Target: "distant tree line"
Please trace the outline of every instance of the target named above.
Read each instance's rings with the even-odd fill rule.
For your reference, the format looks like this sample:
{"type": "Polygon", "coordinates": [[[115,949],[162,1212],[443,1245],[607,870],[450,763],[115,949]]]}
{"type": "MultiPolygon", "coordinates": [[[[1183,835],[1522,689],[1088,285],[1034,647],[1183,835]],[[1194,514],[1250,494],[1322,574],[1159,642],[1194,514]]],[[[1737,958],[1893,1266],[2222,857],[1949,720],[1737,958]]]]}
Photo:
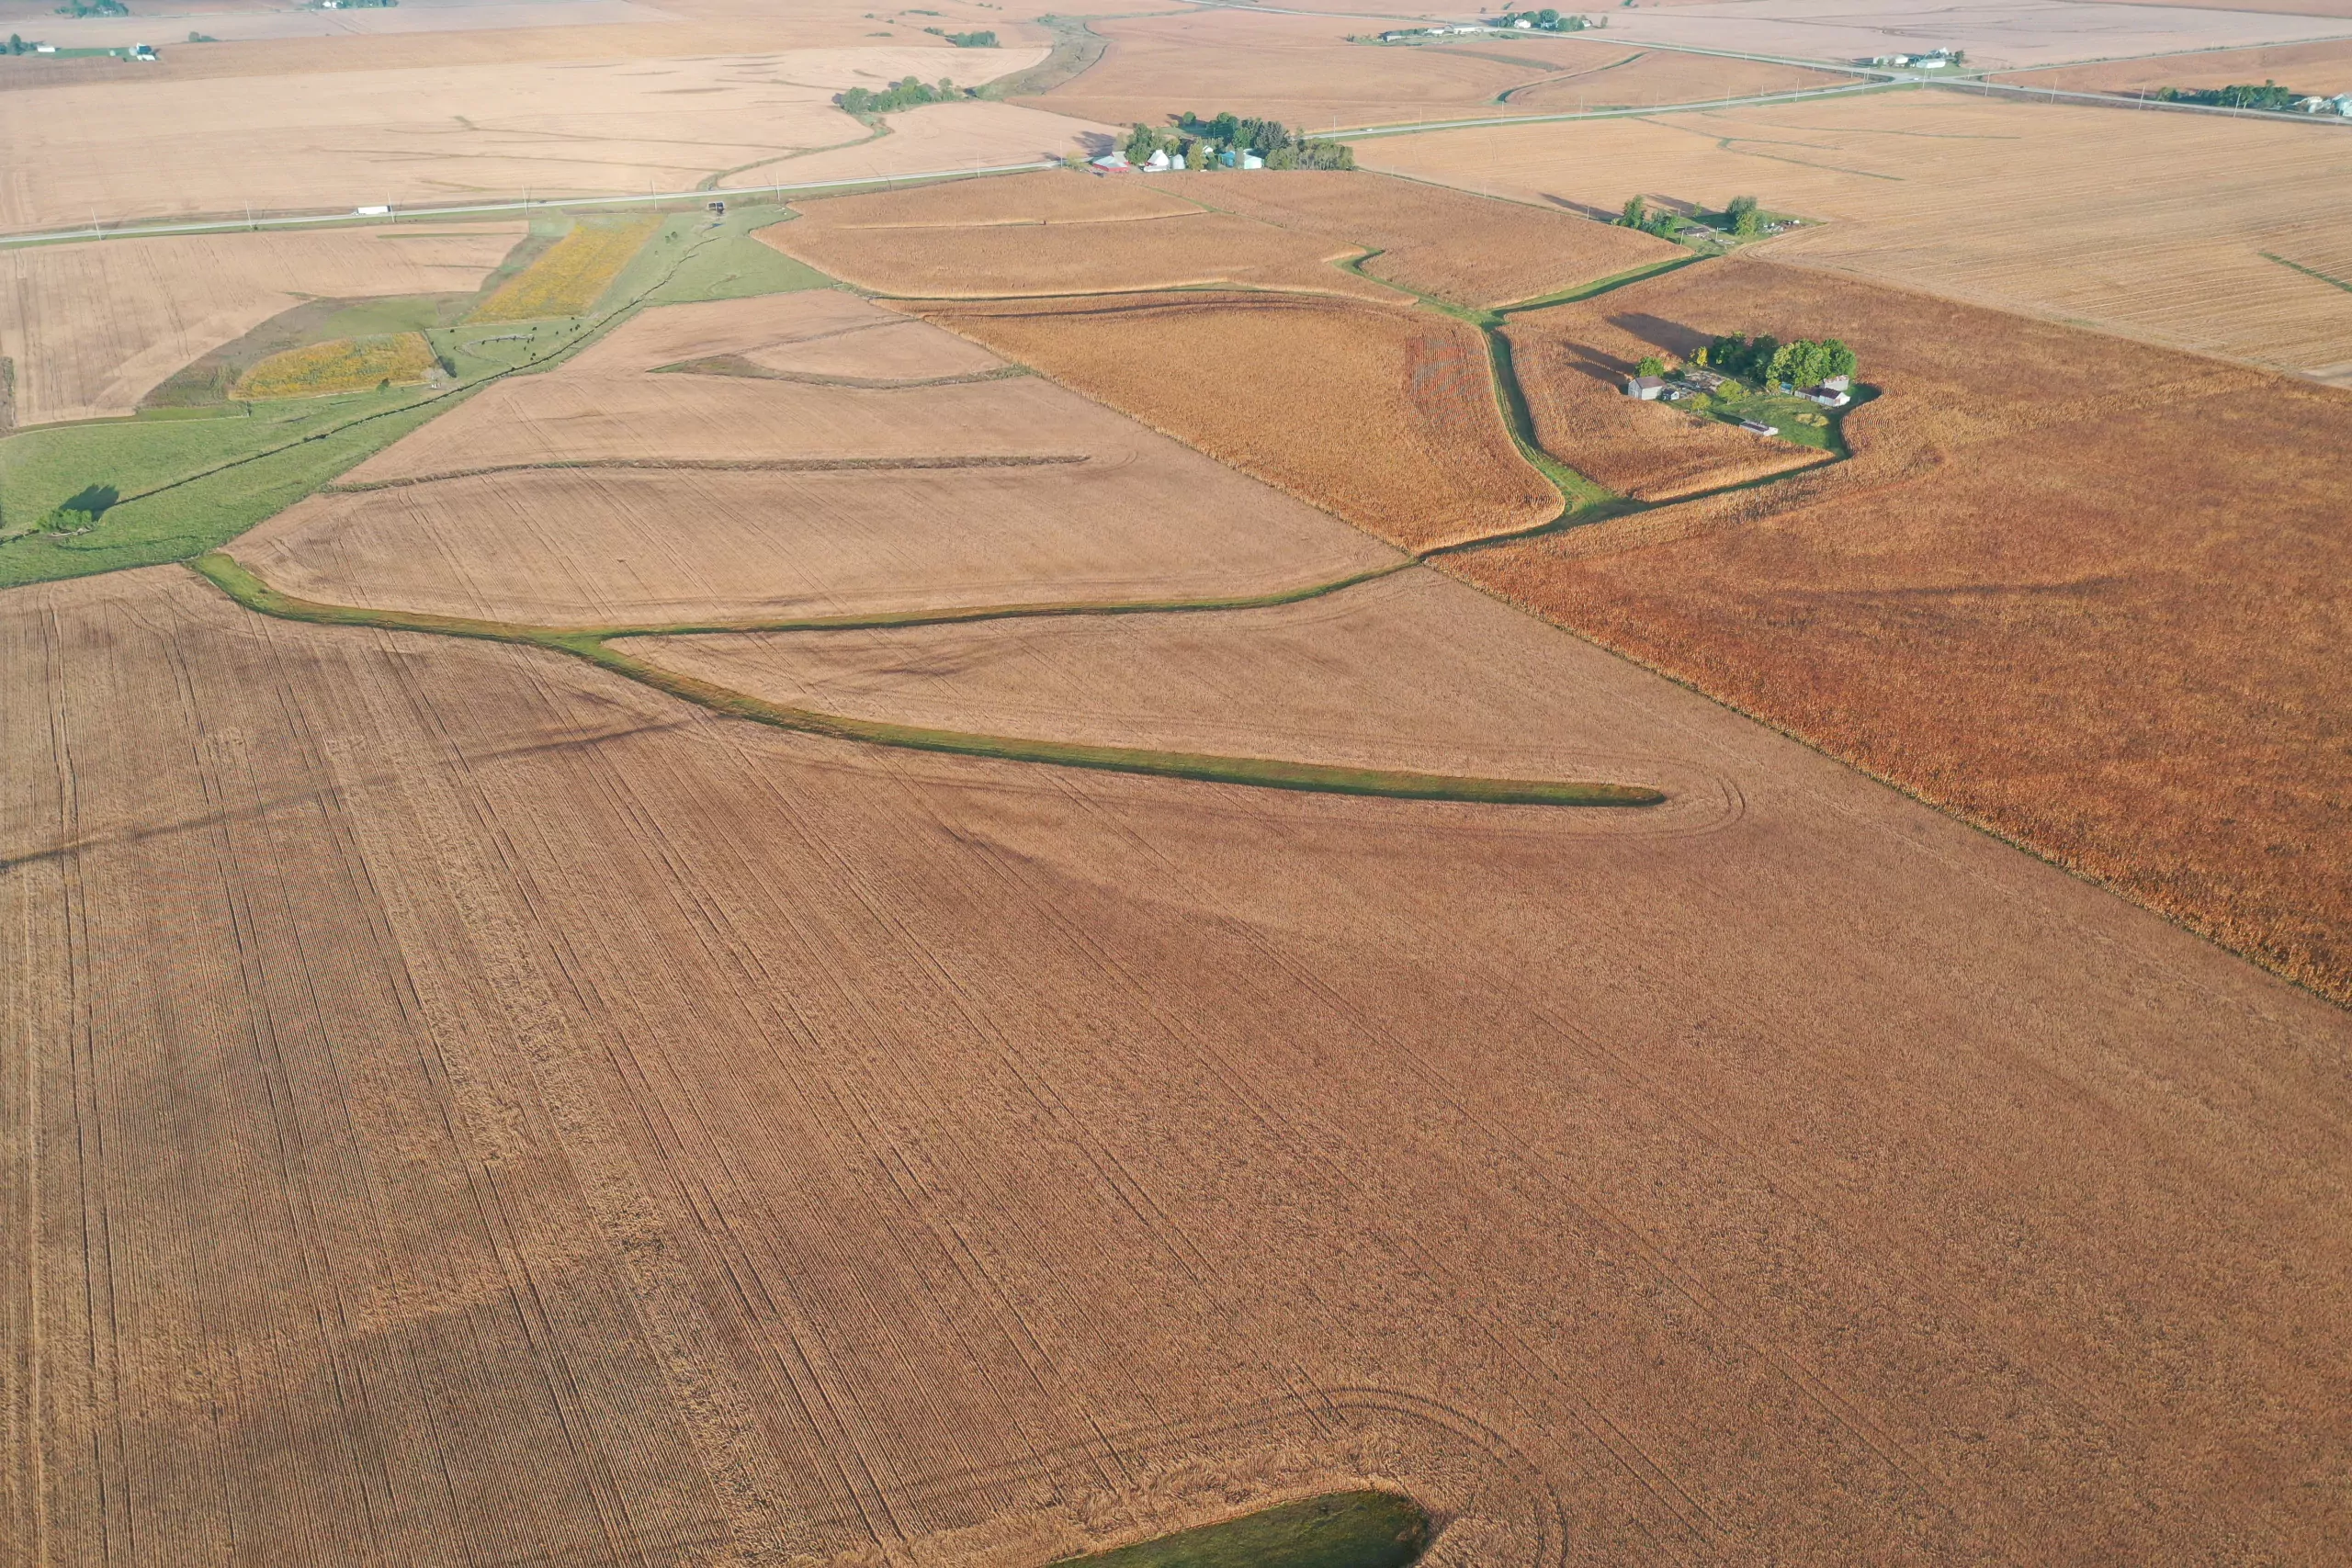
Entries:
{"type": "Polygon", "coordinates": [[[2153,96],[2159,101],[2235,108],[2289,111],[2297,108],[2309,95],[2278,86],[2273,80],[2260,85],[2238,85],[2208,89],[2163,87],[2153,96]]]}
{"type": "Polygon", "coordinates": [[[911,75],[879,90],[854,86],[834,96],[833,103],[853,115],[883,114],[928,104],[952,100],[967,96],[944,76],[933,86],[911,75]]]}
{"type": "Polygon", "coordinates": [[[993,49],[1000,47],[998,37],[992,30],[982,30],[951,33],[936,27],[926,27],[922,30],[930,35],[941,37],[953,46],[959,48],[983,48],[993,49]]]}
{"type": "Polygon", "coordinates": [[[1534,30],[1566,31],[1584,30],[1595,25],[1584,15],[1564,14],[1554,8],[1524,12],[1510,11],[1503,14],[1495,25],[1513,28],[1523,19],[1534,30]]]}
{"type": "Polygon", "coordinates": [[[130,15],[129,8],[121,0],[68,0],[68,3],[56,7],[55,14],[74,17],[125,17],[130,15]]]}
{"type": "Polygon", "coordinates": [[[1801,388],[1818,385],[1835,376],[1852,376],[1858,364],[1854,352],[1838,339],[1798,340],[1784,344],[1766,333],[1751,339],[1737,334],[1718,337],[1693,355],[1692,363],[1743,380],[1763,384],[1783,383],[1801,388]]]}
{"type": "Polygon", "coordinates": [[[1177,117],[1172,131],[1136,124],[1123,148],[1131,163],[1144,163],[1156,152],[1167,152],[1171,158],[1182,156],[1187,167],[1207,166],[1216,154],[1254,152],[1269,169],[1353,169],[1353,149],[1345,143],[1312,138],[1291,130],[1279,121],[1238,117],[1227,111],[1208,119],[1190,111],[1177,117]],[[1204,151],[1212,157],[1195,160],[1194,154],[1204,151]]]}

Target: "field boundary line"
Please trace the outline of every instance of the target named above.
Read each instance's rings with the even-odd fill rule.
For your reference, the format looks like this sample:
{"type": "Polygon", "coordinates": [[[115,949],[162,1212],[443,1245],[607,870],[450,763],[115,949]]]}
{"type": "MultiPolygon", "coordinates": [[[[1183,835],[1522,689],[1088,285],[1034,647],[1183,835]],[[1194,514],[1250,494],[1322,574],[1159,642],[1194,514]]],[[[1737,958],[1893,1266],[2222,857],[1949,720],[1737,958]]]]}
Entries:
{"type": "Polygon", "coordinates": [[[318,494],[357,494],[523,471],[616,470],[733,472],[840,472],[990,468],[1071,466],[1093,460],[1087,454],[1045,454],[888,457],[726,458],[580,458],[516,462],[348,483],[332,482],[319,487],[318,494]]]}

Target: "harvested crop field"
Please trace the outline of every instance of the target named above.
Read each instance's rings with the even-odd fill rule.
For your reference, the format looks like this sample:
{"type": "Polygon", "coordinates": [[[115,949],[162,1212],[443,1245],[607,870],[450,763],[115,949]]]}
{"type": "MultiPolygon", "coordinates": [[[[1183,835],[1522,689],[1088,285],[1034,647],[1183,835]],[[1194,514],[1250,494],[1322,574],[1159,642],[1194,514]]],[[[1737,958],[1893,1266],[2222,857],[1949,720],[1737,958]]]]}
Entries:
{"type": "Polygon", "coordinates": [[[1548,39],[1476,38],[1444,44],[1385,46],[1349,42],[1349,35],[1375,31],[1357,17],[1319,18],[1221,9],[1094,20],[1089,27],[1113,42],[1099,63],[1058,88],[1023,102],[1098,121],[1159,124],[1186,108],[1210,115],[1224,110],[1278,120],[1308,131],[1430,120],[1562,112],[1560,91],[1572,110],[1582,83],[1591,107],[1678,102],[1829,85],[1850,77],[1808,68],[1688,55],[1632,44],[1548,39]]]}
{"type": "MultiPolygon", "coordinates": [[[[85,224],[95,209],[111,222],[168,215],[347,208],[360,201],[408,205],[481,195],[631,195],[683,189],[717,172],[773,164],[795,152],[866,140],[867,130],[829,101],[842,86],[920,71],[925,81],[950,74],[976,83],[1036,58],[1036,50],[942,51],[892,47],[675,60],[447,65],[267,75],[250,90],[224,91],[219,82],[150,80],[0,92],[0,145],[42,147],[41,158],[18,163],[0,195],[0,231],[85,224]]],[[[978,149],[958,159],[896,164],[894,172],[970,165],[978,149]]],[[[1003,110],[1025,126],[1032,117],[1004,106],[971,105],[1003,110]]],[[[792,178],[834,178],[812,167],[792,178]]]]}
{"type": "Polygon", "coordinates": [[[948,181],[899,189],[808,198],[799,204],[805,221],[830,231],[983,227],[1000,225],[1076,223],[1091,224],[1199,215],[1201,206],[1130,178],[1108,179],[1062,169],[978,179],[948,181]]]}
{"type": "Polygon", "coordinates": [[[424,384],[435,364],[432,348],[422,333],[402,333],[327,341],[272,355],[254,367],[238,383],[235,395],[247,399],[270,399],[324,395],[424,384]]]}
{"type": "Polygon", "coordinates": [[[1112,292],[1219,285],[1292,289],[1394,300],[1396,294],[1332,265],[1357,253],[1353,244],[1298,234],[1245,219],[1194,210],[1190,216],[1155,220],[894,228],[833,227],[808,220],[762,231],[763,239],[789,256],[859,286],[889,295],[972,299],[1112,292]]]}
{"type": "Polygon", "coordinates": [[[180,236],[0,251],[0,355],[16,364],[16,423],[26,424],[128,414],[146,393],[190,361],[237,338],[306,297],[329,299],[474,291],[524,233],[520,222],[433,226],[429,228],[180,236]]]}
{"type": "MultiPolygon", "coordinates": [[[[1319,798],[869,750],[718,719],[575,662],[496,644],[261,621],[173,568],[0,594],[3,1021],[23,1061],[0,1088],[12,1167],[0,1301],[22,1377],[5,1496],[36,1560],[103,1562],[129,1519],[177,1562],[227,1559],[254,1540],[304,1560],[693,1567],[729,1559],[1035,1564],[1318,1490],[1401,1485],[1441,1520],[1432,1562],[1589,1566],[1652,1562],[2324,1561],[2346,1531],[2346,1016],[2087,886],[1476,593],[1429,580],[1366,603],[1383,626],[1298,637],[1374,724],[1412,738],[1411,702],[1450,739],[1464,694],[1541,745],[1707,774],[1715,810],[1695,819],[1319,798]]],[[[1245,712],[1263,665],[1252,655],[1216,667],[1245,712]]]]}
{"type": "MultiPolygon", "coordinates": [[[[860,180],[882,181],[908,175],[1059,161],[1072,154],[1098,150],[1121,130],[1012,103],[958,99],[888,116],[890,133],[761,163],[722,183],[732,184],[774,180],[787,186],[860,180]]],[[[967,50],[955,52],[967,56],[992,51],[967,50]]]]}
{"type": "Polygon", "coordinates": [[[2329,127],[1996,99],[1932,89],[1634,121],[1565,123],[1429,133],[1363,142],[1360,159],[1383,169],[1608,213],[1636,193],[1718,209],[1735,194],[1756,194],[1767,209],[1829,221],[1766,242],[1773,258],[2320,377],[2352,377],[2352,293],[2274,257],[2339,278],[2351,277],[2352,184],[2340,176],[2350,141],[2329,127]],[[2113,199],[2118,179],[2130,180],[2132,200],[2113,199]]]}
{"type": "Polygon", "coordinates": [[[764,357],[821,348],[833,373],[880,381],[913,364],[1001,362],[970,343],[841,293],[816,291],[786,297],[650,311],[551,377],[566,401],[544,388],[452,445],[438,443],[449,417],[409,438],[433,446],[420,458],[402,442],[345,479],[346,485],[391,484],[313,497],[236,542],[234,553],[281,590],[318,600],[548,624],[651,624],[1074,600],[1182,598],[1270,592],[1325,581],[1394,562],[1394,553],[1317,513],[1062,389],[1035,378],[888,390],[646,373],[641,364],[686,344],[764,357]],[[603,422],[566,450],[648,467],[515,468],[514,431],[544,434],[579,408],[626,409],[629,443],[598,446],[603,422]],[[493,471],[414,485],[397,477],[477,468],[493,471]],[[715,406],[700,395],[714,384],[731,395],[715,406]]]}
{"type": "Polygon", "coordinates": [[[2339,998],[2352,999],[2352,823],[2342,796],[2352,612],[2336,588],[2352,571],[2343,451],[2352,448],[2352,394],[1804,270],[1733,259],[1635,285],[1611,296],[1611,314],[1677,353],[1731,330],[1844,336],[1884,394],[1847,420],[1853,459],[1758,490],[1703,500],[1460,559],[1454,570],[2069,865],[2339,998]],[[2071,367],[2065,387],[2021,400],[2016,389],[2053,364],[2071,367]]]}
{"type": "Polygon", "coordinates": [[[1839,62],[1944,47],[1964,48],[1970,67],[2015,67],[2286,41],[2339,33],[2343,28],[2322,17],[2267,14],[2252,10],[2109,5],[2101,0],[1726,0],[1611,13],[1610,28],[1613,39],[1839,62]]]}
{"type": "Polygon", "coordinates": [[[2352,39],[2082,65],[2007,74],[1996,79],[2028,86],[2150,96],[2162,87],[2211,88],[2274,81],[2303,93],[2331,95],[2352,91],[2352,39]]]}
{"type": "Polygon", "coordinates": [[[659,213],[621,217],[583,219],[515,276],[501,286],[467,318],[469,323],[497,323],[588,314],[616,276],[663,223],[659,213]]]}
{"type": "Polygon", "coordinates": [[[1258,171],[1245,176],[1204,172],[1150,176],[1152,185],[1204,206],[1378,253],[1363,264],[1363,271],[1417,291],[1468,305],[1500,305],[1568,288],[1682,254],[1672,243],[1628,229],[1591,221],[1553,209],[1475,196],[1442,186],[1356,173],[1320,171],[1258,171]]]}
{"type": "Polygon", "coordinates": [[[1560,511],[1560,497],[1513,446],[1495,399],[1484,341],[1471,326],[1431,312],[1290,295],[1203,294],[985,304],[922,301],[907,307],[1400,547],[1417,550],[1541,525],[1560,511]]]}
{"type": "Polygon", "coordinates": [[[1662,501],[1810,467],[1823,460],[1822,452],[1700,417],[1660,401],[1636,401],[1623,394],[1623,380],[1660,348],[1613,319],[1623,314],[1623,300],[1614,293],[1589,302],[1552,308],[1510,319],[1506,333],[1540,444],[1550,455],[1617,492],[1643,501],[1662,501]]]}

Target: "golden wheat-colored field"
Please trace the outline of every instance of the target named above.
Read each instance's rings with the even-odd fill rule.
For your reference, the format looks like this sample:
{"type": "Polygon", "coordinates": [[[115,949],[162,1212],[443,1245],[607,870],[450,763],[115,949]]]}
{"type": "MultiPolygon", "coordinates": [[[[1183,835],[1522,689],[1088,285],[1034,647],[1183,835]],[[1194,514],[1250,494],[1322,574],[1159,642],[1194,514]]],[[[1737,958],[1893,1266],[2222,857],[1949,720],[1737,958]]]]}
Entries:
{"type": "MultiPolygon", "coordinates": [[[[1642,361],[1666,347],[1640,334],[1648,324],[1638,310],[1627,321],[1623,300],[1614,292],[1583,303],[1560,306],[1510,318],[1506,333],[1540,444],[1551,455],[1612,490],[1642,501],[1661,501],[1814,466],[1826,458],[1818,450],[1753,434],[1660,402],[1640,402],[1623,396],[1623,385],[1642,361]]],[[[1688,337],[1677,333],[1676,354],[1689,353],[1688,337]]]]}
{"type": "Polygon", "coordinates": [[[2352,183],[2339,177],[2346,149],[2343,131],[2318,126],[1997,100],[1932,89],[1761,108],[1604,123],[1568,123],[1432,133],[1364,142],[1362,161],[1407,174],[1609,211],[1635,193],[1719,207],[1734,194],[1756,194],[1766,208],[1827,221],[1768,243],[1776,259],[2326,378],[2352,376],[2352,293],[2272,257],[2344,278],[2352,257],[2352,183]]]}
{"type": "Polygon", "coordinates": [[[128,414],[152,388],[206,352],[231,342],[303,299],[472,292],[522,235],[522,224],[503,221],[405,231],[400,229],[178,236],[0,251],[0,355],[15,363],[17,420],[22,424],[128,414]]]}
{"type": "Polygon", "coordinates": [[[383,384],[400,386],[422,384],[434,367],[435,355],[424,333],[412,332],[332,340],[278,353],[256,363],[238,380],[233,395],[243,399],[264,400],[322,395],[373,389],[383,384]]]}
{"type": "Polygon", "coordinates": [[[468,323],[495,323],[587,314],[625,266],[662,226],[660,214],[646,214],[617,218],[582,219],[519,273],[505,282],[467,317],[468,323]]]}
{"type": "Polygon", "coordinates": [[[1512,446],[1493,393],[1483,339],[1467,324],[1427,311],[1290,295],[1199,294],[960,305],[944,300],[908,307],[1403,547],[1419,549],[1535,525],[1560,510],[1559,496],[1512,446]]]}
{"type": "Polygon", "coordinates": [[[2352,393],[1795,268],[1734,259],[1633,286],[1611,298],[1620,317],[1652,323],[1647,340],[1680,353],[1731,330],[1845,337],[1884,395],[1847,418],[1853,459],[1756,490],[1675,506],[1462,560],[1464,573],[2135,897],[2340,999],[2352,999],[2352,902],[2338,871],[2352,852],[2341,787],[2352,613],[2334,587],[2352,567],[2343,452],[2352,438],[2352,393]],[[2063,383],[2028,399],[2016,391],[2051,364],[2071,367],[2063,383]]]}
{"type": "MultiPolygon", "coordinates": [[[[368,204],[426,205],[485,197],[616,195],[691,189],[707,175],[740,170],[811,180],[1010,162],[988,147],[944,158],[919,113],[906,117],[907,144],[857,150],[861,167],[842,172],[791,155],[865,141],[869,132],[829,101],[842,88],[913,74],[977,84],[1037,58],[1036,49],[939,50],[895,38],[868,47],[672,59],[614,59],[457,64],[421,62],[361,70],[288,70],[237,89],[212,79],[130,78],[0,93],[0,146],[41,148],[42,156],[17,162],[0,196],[0,231],[38,229],[174,215],[326,209],[368,204]]],[[[1023,154],[1037,139],[1034,113],[1002,104],[944,105],[976,143],[972,126],[1004,118],[1021,123],[1023,154]]]]}
{"type": "Polygon", "coordinates": [[[716,1561],[901,1562],[1019,1568],[1325,1486],[1402,1486],[1442,1519],[1431,1562],[1860,1562],[1912,1568],[1992,1556],[2071,1565],[2234,1555],[2319,1562],[2344,1531],[2346,1238],[2346,1015],[1618,660],[1444,582],[1188,649],[913,641],[901,668],[991,675],[1025,662],[1118,722],[1338,727],[1330,743],[1652,761],[1679,789],[1673,818],[1308,797],[860,749],[728,721],[543,651],[255,618],[169,567],[1,594],[1,1018],[19,1066],[0,1078],[8,1164],[0,1293],[12,1358],[7,1538],[36,1562],[119,1559],[128,1518],[160,1558],[699,1568],[716,1561]]]}
{"type": "Polygon", "coordinates": [[[2023,85],[2133,96],[2151,95],[2162,87],[2203,88],[2275,82],[2307,94],[2332,95],[2352,90],[2352,39],[2333,40],[2070,66],[2003,75],[1995,79],[2023,85]]]}
{"type": "Polygon", "coordinates": [[[1395,560],[1395,554],[1321,514],[1038,378],[924,386],[925,378],[1002,363],[967,341],[837,291],[810,291],[759,299],[652,310],[547,378],[535,396],[429,426],[345,478],[349,490],[307,500],[236,542],[232,551],[278,587],[313,599],[551,624],[638,624],[1098,599],[1163,599],[1267,592],[1330,580],[1395,560]],[[849,387],[651,373],[682,347],[859,381],[849,387]]]}
{"type": "Polygon", "coordinates": [[[1304,233],[1342,241],[1377,254],[1363,264],[1363,271],[1414,290],[1472,305],[1508,303],[1580,285],[1680,254],[1670,243],[1639,232],[1522,203],[1477,197],[1445,187],[1362,174],[1322,171],[1257,171],[1245,174],[1204,172],[1150,176],[1153,186],[1198,203],[1304,233]]]}

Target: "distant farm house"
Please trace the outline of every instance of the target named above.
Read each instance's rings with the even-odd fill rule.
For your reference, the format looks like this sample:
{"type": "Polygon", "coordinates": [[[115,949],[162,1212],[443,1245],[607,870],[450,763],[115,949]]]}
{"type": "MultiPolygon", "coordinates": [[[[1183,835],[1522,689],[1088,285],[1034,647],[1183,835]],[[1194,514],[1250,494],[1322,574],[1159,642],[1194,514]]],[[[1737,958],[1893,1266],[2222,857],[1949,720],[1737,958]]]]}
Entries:
{"type": "Polygon", "coordinates": [[[1638,376],[1628,379],[1625,385],[1625,393],[1628,397],[1642,400],[1657,400],[1668,394],[1668,383],[1664,378],[1657,376],[1638,376]]]}

